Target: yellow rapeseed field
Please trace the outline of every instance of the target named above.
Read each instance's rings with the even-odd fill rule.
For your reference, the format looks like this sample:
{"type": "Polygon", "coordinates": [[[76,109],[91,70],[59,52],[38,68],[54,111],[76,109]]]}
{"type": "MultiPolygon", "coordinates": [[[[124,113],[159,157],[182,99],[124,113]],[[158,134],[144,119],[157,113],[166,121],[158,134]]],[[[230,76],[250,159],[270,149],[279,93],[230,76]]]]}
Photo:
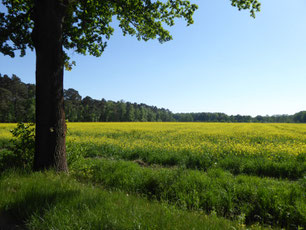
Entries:
{"type": "MultiPolygon", "coordinates": [[[[103,151],[124,152],[134,152],[141,151],[159,153],[190,153],[200,155],[204,153],[212,154],[217,156],[230,154],[239,155],[264,155],[272,159],[278,156],[290,155],[295,156],[302,154],[306,154],[306,124],[274,124],[270,123],[266,124],[248,123],[148,123],[131,123],[68,123],[67,142],[87,146],[95,147],[98,152],[101,147],[101,154],[103,151]]],[[[14,128],[17,124],[6,124],[2,123],[0,126],[0,140],[4,141],[11,138],[10,130],[14,128]]]]}
{"type": "Polygon", "coordinates": [[[10,129],[11,130],[16,127],[16,124],[8,123],[0,123],[0,143],[3,142],[5,142],[12,138],[12,134],[10,133],[10,129]]]}
{"type": "Polygon", "coordinates": [[[158,153],[190,153],[197,154],[208,153],[216,155],[224,155],[228,154],[241,155],[264,155],[270,158],[286,155],[297,155],[306,153],[306,124],[272,124],[238,123],[68,123],[68,142],[80,143],[84,145],[88,144],[112,151],[128,152],[135,151],[142,151],[158,153]]]}
{"type": "MultiPolygon", "coordinates": [[[[127,194],[135,193],[145,197],[162,200],[179,208],[195,210],[241,221],[242,225],[255,223],[264,224],[285,228],[289,226],[298,230],[305,222],[305,185],[304,181],[306,169],[306,124],[237,123],[99,123],[68,123],[67,138],[67,158],[70,174],[75,178],[101,185],[102,188],[113,190],[119,189],[127,194]]],[[[8,130],[15,128],[17,124],[0,124],[0,171],[15,154],[9,149],[4,146],[12,136],[8,130]],[[1,166],[1,152],[5,153],[3,158],[1,166]],[[11,158],[4,158],[11,153],[11,158]]]]}

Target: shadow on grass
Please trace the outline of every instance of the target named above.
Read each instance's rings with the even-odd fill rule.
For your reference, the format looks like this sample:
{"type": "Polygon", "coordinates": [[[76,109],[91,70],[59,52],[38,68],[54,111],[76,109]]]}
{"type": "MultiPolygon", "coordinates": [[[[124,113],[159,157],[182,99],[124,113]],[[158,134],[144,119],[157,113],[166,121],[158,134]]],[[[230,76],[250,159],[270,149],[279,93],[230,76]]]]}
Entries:
{"type": "Polygon", "coordinates": [[[43,217],[45,212],[51,210],[55,205],[78,195],[80,192],[76,190],[71,190],[69,191],[46,191],[35,191],[27,192],[21,199],[9,204],[7,209],[3,211],[0,211],[0,230],[20,230],[27,229],[27,224],[30,220],[32,216],[38,215],[43,217]]]}

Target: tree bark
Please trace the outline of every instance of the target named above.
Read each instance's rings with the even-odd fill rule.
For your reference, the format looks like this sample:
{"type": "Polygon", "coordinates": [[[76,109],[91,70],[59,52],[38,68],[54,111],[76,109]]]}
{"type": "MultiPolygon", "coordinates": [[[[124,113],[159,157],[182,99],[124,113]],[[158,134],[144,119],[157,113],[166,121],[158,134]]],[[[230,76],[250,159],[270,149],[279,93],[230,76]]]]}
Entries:
{"type": "Polygon", "coordinates": [[[68,171],[66,156],[66,148],[65,143],[66,129],[64,109],[63,84],[63,73],[64,60],[62,42],[63,29],[62,29],[65,13],[65,11],[62,0],[35,0],[34,13],[34,28],[32,36],[36,54],[36,133],[34,163],[34,170],[43,170],[53,168],[57,171],[68,171]]]}

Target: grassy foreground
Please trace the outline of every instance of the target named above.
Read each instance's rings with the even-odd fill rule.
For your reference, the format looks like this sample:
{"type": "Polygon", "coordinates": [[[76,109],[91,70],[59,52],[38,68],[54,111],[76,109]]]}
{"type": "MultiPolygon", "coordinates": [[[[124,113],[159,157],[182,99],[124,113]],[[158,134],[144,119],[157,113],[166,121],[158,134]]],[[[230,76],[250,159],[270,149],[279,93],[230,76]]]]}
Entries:
{"type": "Polygon", "coordinates": [[[3,218],[16,220],[31,229],[89,229],[118,229],[209,229],[258,228],[267,227],[289,229],[305,229],[306,223],[306,124],[231,124],[209,123],[68,123],[67,152],[70,175],[56,175],[50,172],[42,174],[38,173],[23,175],[14,173],[1,175],[5,169],[15,165],[17,161],[23,158],[21,165],[29,159],[27,154],[19,150],[19,155],[14,155],[11,147],[9,129],[14,128],[15,124],[0,124],[0,174],[1,179],[0,224],[3,218]],[[8,192],[13,193],[7,197],[8,192]]]}
{"type": "Polygon", "coordinates": [[[135,196],[122,192],[108,191],[104,190],[100,187],[95,187],[89,184],[85,185],[81,184],[68,175],[59,175],[52,172],[26,174],[26,175],[14,172],[2,174],[0,181],[0,229],[7,229],[19,226],[19,229],[101,229],[239,229],[244,227],[237,222],[232,222],[214,215],[207,216],[200,212],[193,212],[180,210],[166,204],[148,200],[140,196],[135,196]]]}
{"type": "Polygon", "coordinates": [[[306,219],[305,180],[294,181],[271,179],[273,178],[262,178],[244,175],[234,176],[229,172],[218,168],[210,169],[206,172],[202,172],[197,170],[188,170],[180,168],[142,167],[136,163],[119,160],[97,159],[86,159],[72,166],[72,173],[75,177],[85,181],[90,181],[104,186],[109,189],[117,189],[132,193],[141,194],[149,198],[154,198],[174,204],[182,209],[197,210],[201,210],[207,213],[215,212],[218,216],[226,217],[230,219],[239,219],[243,218],[244,223],[250,225],[257,222],[274,226],[281,226],[287,228],[296,228],[305,224],[306,219]]]}

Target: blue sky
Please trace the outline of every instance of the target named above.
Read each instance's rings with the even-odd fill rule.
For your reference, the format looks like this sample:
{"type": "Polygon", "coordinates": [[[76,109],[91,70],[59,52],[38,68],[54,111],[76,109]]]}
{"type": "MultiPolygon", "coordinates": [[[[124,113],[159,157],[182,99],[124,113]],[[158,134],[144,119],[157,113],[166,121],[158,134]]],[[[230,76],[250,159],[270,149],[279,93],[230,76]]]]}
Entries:
{"type": "MultiPolygon", "coordinates": [[[[249,12],[240,12],[235,8],[231,7],[229,0],[193,0],[200,6],[194,17],[195,23],[189,27],[182,21],[178,21],[175,27],[170,28],[174,40],[160,45],[157,40],[146,42],[140,42],[134,37],[123,37],[120,29],[116,28],[114,35],[108,43],[105,53],[99,58],[78,55],[71,52],[72,58],[78,63],[71,72],[65,72],[64,88],[74,88],[83,96],[89,96],[96,99],[119,100],[141,103],[167,108],[174,112],[223,112],[228,114],[257,115],[291,114],[306,109],[306,0],[262,0],[262,9],[255,20],[249,16],[249,12]]],[[[12,59],[7,56],[0,55],[0,73],[10,75],[14,73],[27,83],[35,83],[35,53],[28,53],[26,57],[12,59]]]]}

